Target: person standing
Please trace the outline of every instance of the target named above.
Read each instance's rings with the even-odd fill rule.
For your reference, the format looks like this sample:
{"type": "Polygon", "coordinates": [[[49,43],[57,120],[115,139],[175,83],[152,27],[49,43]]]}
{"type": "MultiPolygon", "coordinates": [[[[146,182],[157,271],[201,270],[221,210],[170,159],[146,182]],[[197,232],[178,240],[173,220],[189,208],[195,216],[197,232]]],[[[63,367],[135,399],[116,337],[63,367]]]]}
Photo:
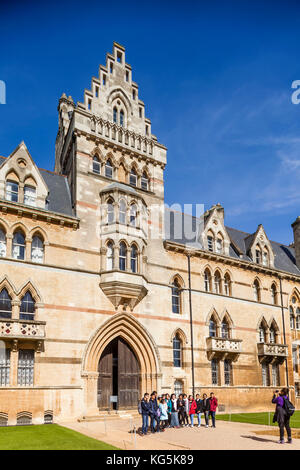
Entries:
{"type": "Polygon", "coordinates": [[[142,418],[142,435],[147,435],[147,434],[149,423],[150,406],[149,399],[149,393],[145,393],[143,398],[141,402],[142,418]]]}
{"type": "Polygon", "coordinates": [[[183,396],[184,395],[180,394],[177,401],[177,407],[178,413],[179,425],[183,426],[184,424],[184,407],[183,396]]]}
{"type": "Polygon", "coordinates": [[[172,407],[170,396],[167,392],[165,400],[166,399],[168,415],[168,427],[171,427],[171,409],[172,407]]]}
{"type": "Polygon", "coordinates": [[[209,418],[210,402],[208,398],[207,399],[207,394],[204,393],[203,395],[202,406],[204,414],[205,420],[205,427],[208,428],[209,422],[209,418]]]}
{"type": "Polygon", "coordinates": [[[202,401],[199,394],[196,394],[196,404],[197,406],[196,411],[198,422],[198,427],[202,426],[201,425],[201,414],[203,411],[202,401]]]}
{"type": "Polygon", "coordinates": [[[188,399],[189,405],[189,414],[191,423],[190,426],[193,427],[194,425],[194,416],[196,412],[197,406],[196,402],[191,394],[188,399]]]}
{"type": "Polygon", "coordinates": [[[189,412],[189,402],[186,394],[184,394],[183,397],[184,408],[183,411],[183,426],[185,422],[185,426],[189,426],[189,418],[188,420],[189,412]]]}
{"type": "Polygon", "coordinates": [[[150,399],[149,403],[150,405],[149,413],[150,417],[150,422],[151,432],[154,433],[156,432],[157,428],[159,428],[158,423],[158,419],[157,414],[158,406],[156,398],[155,393],[152,393],[150,399]]]}
{"type": "Polygon", "coordinates": [[[280,438],[279,443],[282,444],[284,443],[284,427],[286,430],[288,438],[287,443],[292,443],[291,431],[290,426],[290,415],[287,411],[285,407],[285,403],[288,399],[289,389],[284,387],[280,392],[276,390],[273,396],[272,403],[276,404],[276,408],[273,420],[273,422],[278,422],[279,429],[280,433],[280,438]]]}
{"type": "Polygon", "coordinates": [[[214,428],[216,427],[215,422],[216,408],[217,410],[218,405],[218,401],[213,392],[210,393],[209,404],[209,416],[211,416],[212,420],[212,427],[214,428]]]}
{"type": "Polygon", "coordinates": [[[173,393],[171,396],[171,427],[174,427],[179,428],[178,413],[177,406],[177,402],[176,395],[173,393]]]}
{"type": "Polygon", "coordinates": [[[168,409],[166,401],[164,398],[162,398],[159,405],[160,415],[160,422],[161,426],[160,429],[161,431],[165,431],[165,429],[168,424],[168,413],[167,409],[168,409]]]}

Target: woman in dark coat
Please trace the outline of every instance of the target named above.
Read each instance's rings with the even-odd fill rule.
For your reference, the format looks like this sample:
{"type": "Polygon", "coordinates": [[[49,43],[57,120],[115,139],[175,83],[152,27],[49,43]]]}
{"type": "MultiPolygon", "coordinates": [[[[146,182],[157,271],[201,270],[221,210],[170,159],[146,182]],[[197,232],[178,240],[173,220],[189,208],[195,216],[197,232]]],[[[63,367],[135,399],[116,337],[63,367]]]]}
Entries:
{"type": "Polygon", "coordinates": [[[207,429],[209,424],[209,420],[210,402],[208,398],[207,399],[207,394],[203,394],[202,407],[204,413],[205,421],[206,425],[205,426],[207,429]]]}

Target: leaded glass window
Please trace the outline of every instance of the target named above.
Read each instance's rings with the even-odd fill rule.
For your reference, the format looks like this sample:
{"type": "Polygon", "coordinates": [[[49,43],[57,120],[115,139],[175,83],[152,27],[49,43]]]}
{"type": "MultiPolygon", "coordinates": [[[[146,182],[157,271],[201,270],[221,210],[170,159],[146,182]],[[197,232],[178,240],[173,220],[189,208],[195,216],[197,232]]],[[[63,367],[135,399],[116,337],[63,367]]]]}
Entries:
{"type": "Polygon", "coordinates": [[[6,200],[14,202],[18,202],[18,195],[19,187],[18,183],[11,181],[7,181],[6,184],[6,200]]]}
{"type": "Polygon", "coordinates": [[[109,200],[107,203],[107,223],[110,224],[114,222],[114,204],[112,200],[109,200]]]}
{"type": "Polygon", "coordinates": [[[148,190],[149,181],[146,173],[144,172],[141,179],[141,188],[144,190],[148,190]]]}
{"type": "Polygon", "coordinates": [[[131,250],[131,270],[134,274],[135,273],[137,272],[138,258],[137,249],[135,245],[132,245],[131,250]]]}
{"type": "Polygon", "coordinates": [[[12,315],[12,311],[11,298],[8,293],[8,292],[4,287],[0,293],[0,318],[5,318],[10,319],[12,315]]]}
{"type": "Polygon", "coordinates": [[[178,282],[177,279],[175,279],[172,285],[172,313],[179,314],[180,312],[180,287],[178,282]]]}
{"type": "Polygon", "coordinates": [[[136,226],[137,210],[137,206],[134,204],[133,203],[130,207],[130,225],[134,226],[134,227],[136,226]]]}
{"type": "Polygon", "coordinates": [[[126,269],[126,261],[127,251],[126,246],[124,242],[121,242],[119,248],[119,268],[121,271],[125,271],[126,269]]]}
{"type": "Polygon", "coordinates": [[[229,326],[226,320],[224,320],[221,325],[221,335],[223,339],[228,339],[229,337],[229,326]]]}
{"type": "Polygon", "coordinates": [[[215,321],[213,320],[215,319],[211,319],[209,323],[209,336],[212,337],[216,337],[217,335],[217,326],[215,321]]]}
{"type": "Polygon", "coordinates": [[[33,237],[31,247],[31,257],[32,261],[38,263],[42,263],[44,258],[44,245],[43,240],[37,235],[33,237]]]}
{"type": "Polygon", "coordinates": [[[20,312],[20,319],[23,320],[34,320],[35,308],[35,303],[32,296],[30,292],[28,290],[24,296],[21,301],[20,312]]]}
{"type": "Polygon", "coordinates": [[[108,159],[105,165],[105,176],[108,178],[112,179],[113,175],[113,169],[112,164],[110,160],[111,159],[108,159]]]}
{"type": "Polygon", "coordinates": [[[93,159],[93,172],[96,174],[100,174],[101,170],[101,165],[99,160],[97,156],[94,156],[93,159]]]}
{"type": "Polygon", "coordinates": [[[12,246],[12,257],[16,259],[24,260],[25,258],[25,238],[22,232],[16,232],[13,237],[12,246]]]}
{"type": "Polygon", "coordinates": [[[214,287],[215,293],[220,294],[221,292],[221,280],[220,273],[218,272],[216,272],[214,276],[214,287]]]}
{"type": "Polygon", "coordinates": [[[24,386],[28,386],[33,385],[34,375],[34,350],[24,349],[26,350],[19,349],[18,368],[18,385],[24,386]]]}
{"type": "Polygon", "coordinates": [[[210,287],[211,279],[210,273],[207,269],[204,274],[204,287],[206,292],[209,292],[210,291],[210,287]]]}
{"type": "Polygon", "coordinates": [[[262,382],[263,386],[270,386],[270,381],[269,368],[269,364],[265,362],[264,361],[261,365],[262,369],[262,382]]]}
{"type": "Polygon", "coordinates": [[[0,348],[0,384],[1,386],[5,386],[10,384],[10,349],[5,349],[0,348]]]}
{"type": "Polygon", "coordinates": [[[114,247],[112,242],[109,242],[107,245],[107,269],[108,271],[113,269],[114,267],[114,247]]]}
{"type": "Polygon", "coordinates": [[[135,169],[133,168],[130,173],[130,185],[135,186],[137,186],[137,175],[135,169]]]}
{"type": "Polygon", "coordinates": [[[176,335],[173,339],[173,363],[174,367],[181,367],[181,363],[182,359],[181,357],[182,355],[182,346],[181,341],[177,333],[176,335]]]}
{"type": "Polygon", "coordinates": [[[212,385],[217,385],[219,384],[218,369],[218,363],[214,358],[211,362],[211,375],[212,385]]]}
{"type": "Polygon", "coordinates": [[[225,295],[230,295],[230,278],[228,274],[226,274],[224,278],[224,291],[225,295]]]}
{"type": "Polygon", "coordinates": [[[119,205],[119,222],[122,224],[126,224],[126,203],[122,198],[119,205]]]}
{"type": "Polygon", "coordinates": [[[124,124],[124,112],[122,109],[120,112],[120,126],[122,126],[123,128],[124,124]]]}
{"type": "Polygon", "coordinates": [[[6,237],[5,233],[1,228],[0,231],[0,257],[5,257],[6,255],[6,237]]]}
{"type": "Polygon", "coordinates": [[[118,115],[117,109],[115,106],[113,109],[113,122],[116,123],[117,123],[117,113],[118,115]]]}
{"type": "Polygon", "coordinates": [[[230,361],[226,360],[224,362],[224,384],[228,386],[232,385],[232,365],[230,361]]]}
{"type": "Polygon", "coordinates": [[[24,188],[24,204],[32,206],[36,206],[36,188],[31,186],[25,185],[24,188]]]}

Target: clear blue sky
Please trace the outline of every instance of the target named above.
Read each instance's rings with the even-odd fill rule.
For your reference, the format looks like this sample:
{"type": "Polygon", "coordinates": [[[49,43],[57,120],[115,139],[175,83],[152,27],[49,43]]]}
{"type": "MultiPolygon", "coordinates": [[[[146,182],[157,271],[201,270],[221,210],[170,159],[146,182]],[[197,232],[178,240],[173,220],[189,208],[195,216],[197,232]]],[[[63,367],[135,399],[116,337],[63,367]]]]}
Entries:
{"type": "Polygon", "coordinates": [[[0,105],[0,155],[8,156],[21,140],[25,141],[38,166],[52,170],[54,163],[54,147],[57,128],[57,102],[63,91],[78,101],[83,100],[83,90],[90,87],[91,77],[97,75],[99,63],[105,64],[105,52],[111,52],[114,40],[126,46],[126,58],[133,68],[133,78],[140,86],[139,96],[145,102],[146,114],[152,121],[152,131],[168,149],[168,163],[165,176],[166,203],[204,203],[206,208],[219,201],[225,208],[226,225],[253,233],[262,222],[270,239],[286,243],[292,242],[291,224],[300,213],[300,106],[291,103],[291,82],[300,78],[300,3],[295,1],[175,2],[90,1],[86,2],[66,1],[55,2],[13,1],[1,6],[1,40],[0,79],[7,83],[7,105],[0,105]]]}

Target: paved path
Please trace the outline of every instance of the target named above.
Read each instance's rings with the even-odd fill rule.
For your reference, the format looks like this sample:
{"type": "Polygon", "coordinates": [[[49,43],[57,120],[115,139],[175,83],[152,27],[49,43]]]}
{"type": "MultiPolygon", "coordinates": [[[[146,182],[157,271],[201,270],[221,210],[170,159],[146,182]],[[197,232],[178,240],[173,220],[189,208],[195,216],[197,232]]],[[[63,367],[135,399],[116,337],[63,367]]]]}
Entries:
{"type": "Polygon", "coordinates": [[[62,425],[70,428],[88,436],[101,440],[122,449],[131,450],[135,449],[142,450],[207,450],[211,449],[224,450],[239,450],[243,449],[248,450],[300,450],[300,439],[294,439],[292,444],[286,444],[282,445],[278,444],[278,435],[274,436],[270,435],[256,434],[260,431],[274,430],[278,431],[278,428],[271,428],[267,426],[219,421],[216,428],[205,428],[205,426],[190,428],[168,429],[164,432],[142,436],[131,434],[130,430],[135,424],[137,428],[140,426],[140,419],[119,418],[102,422],[83,422],[61,423],[62,425]]]}

